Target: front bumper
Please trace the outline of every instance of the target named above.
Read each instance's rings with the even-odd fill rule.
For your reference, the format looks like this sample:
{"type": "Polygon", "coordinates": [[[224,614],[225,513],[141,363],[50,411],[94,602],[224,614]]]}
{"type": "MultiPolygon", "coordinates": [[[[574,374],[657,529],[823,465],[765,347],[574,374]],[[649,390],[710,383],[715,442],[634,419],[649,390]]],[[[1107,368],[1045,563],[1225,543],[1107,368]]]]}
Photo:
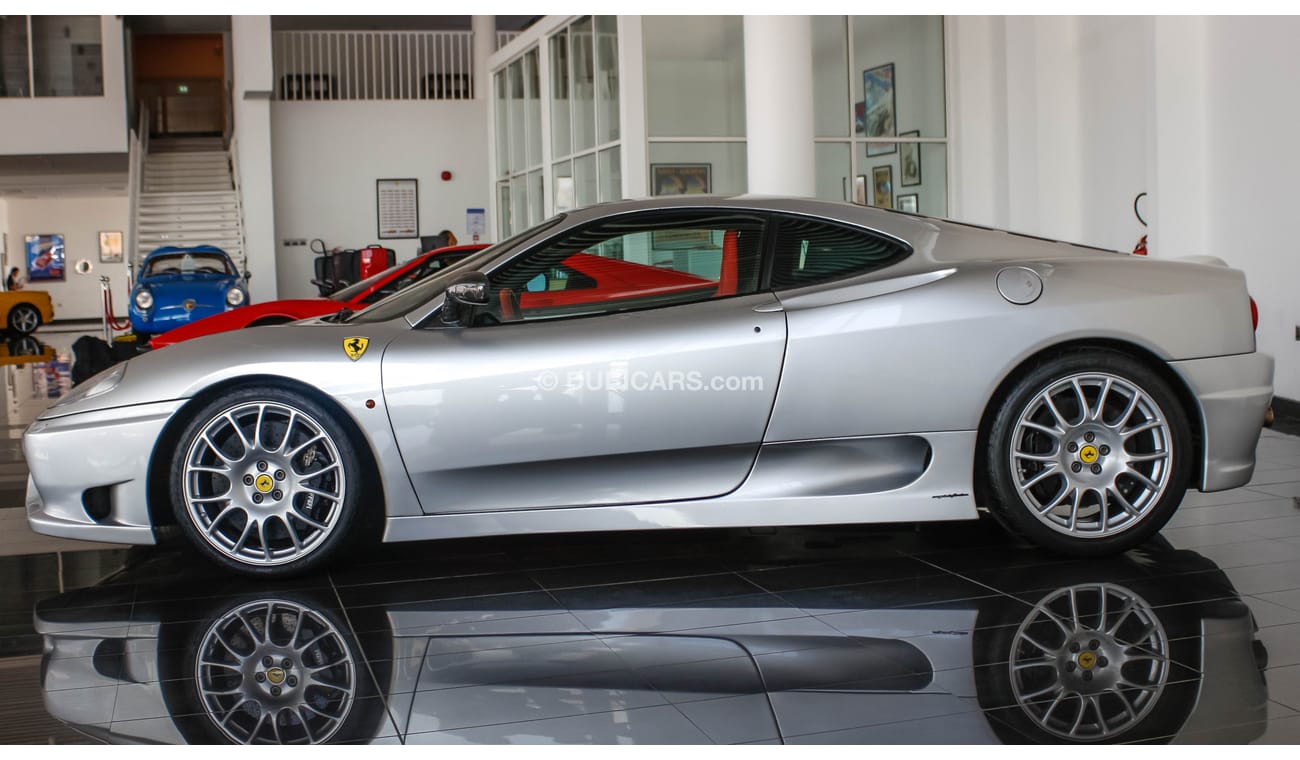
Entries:
{"type": "Polygon", "coordinates": [[[1273,396],[1273,358],[1269,354],[1255,353],[1172,362],[1168,365],[1182,377],[1194,394],[1201,412],[1203,453],[1202,476],[1199,489],[1207,492],[1225,490],[1243,485],[1250,481],[1255,467],[1255,452],[1267,409],[1273,396]]]}
{"type": "Polygon", "coordinates": [[[162,428],[185,400],[175,400],[68,415],[34,422],[23,436],[23,449],[30,473],[26,501],[28,522],[34,532],[52,536],[113,543],[146,544],[156,543],[147,507],[147,478],[149,461],[162,428]],[[96,520],[88,511],[83,500],[87,489],[107,487],[109,496],[108,514],[96,520]]]}

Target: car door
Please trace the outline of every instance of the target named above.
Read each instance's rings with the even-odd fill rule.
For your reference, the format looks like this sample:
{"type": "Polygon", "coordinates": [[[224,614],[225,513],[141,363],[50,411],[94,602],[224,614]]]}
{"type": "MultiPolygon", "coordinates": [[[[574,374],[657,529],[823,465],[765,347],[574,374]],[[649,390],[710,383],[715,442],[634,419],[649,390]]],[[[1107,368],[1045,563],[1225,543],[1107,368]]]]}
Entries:
{"type": "Polygon", "coordinates": [[[642,503],[712,497],[730,492],[744,480],[755,459],[772,408],[785,350],[785,320],[774,294],[758,291],[765,218],[756,213],[691,210],[667,213],[647,213],[582,227],[534,247],[489,274],[490,305],[474,316],[473,326],[418,328],[390,343],[382,361],[385,396],[402,458],[426,512],[434,513],[642,503]]]}

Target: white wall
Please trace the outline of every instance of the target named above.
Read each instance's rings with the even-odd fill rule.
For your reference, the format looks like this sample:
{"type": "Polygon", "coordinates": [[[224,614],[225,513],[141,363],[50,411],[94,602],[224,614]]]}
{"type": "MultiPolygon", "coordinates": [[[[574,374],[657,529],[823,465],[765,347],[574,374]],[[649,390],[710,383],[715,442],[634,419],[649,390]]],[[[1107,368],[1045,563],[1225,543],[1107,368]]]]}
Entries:
{"type": "Polygon", "coordinates": [[[102,231],[126,231],[128,220],[128,197],[120,196],[52,197],[32,199],[7,198],[3,205],[7,208],[8,266],[17,266],[26,274],[25,236],[32,234],[63,234],[65,243],[65,281],[30,281],[25,287],[49,292],[54,303],[55,320],[82,319],[99,319],[102,315],[99,276],[106,275],[112,278],[115,309],[119,314],[126,314],[126,265],[100,263],[98,233],[102,231]],[[85,275],[75,272],[75,264],[82,259],[90,261],[93,269],[85,275]]]}
{"type": "Polygon", "coordinates": [[[113,153],[127,151],[127,115],[125,93],[123,30],[120,16],[105,15],[100,17],[103,63],[103,95],[96,97],[56,97],[0,98],[0,153],[9,155],[59,153],[113,153]]]}
{"type": "Polygon", "coordinates": [[[308,247],[285,247],[284,240],[322,238],[329,246],[360,247],[376,241],[396,250],[399,261],[409,260],[417,253],[418,239],[380,241],[377,237],[376,180],[383,178],[414,178],[418,180],[420,230],[426,236],[449,228],[465,243],[466,208],[488,208],[488,166],[487,101],[461,101],[278,102],[271,104],[279,297],[314,297],[318,293],[310,282],[314,257],[308,247]],[[452,172],[453,178],[445,183],[439,176],[443,169],[452,172]]]}
{"type": "Polygon", "coordinates": [[[1300,344],[1293,339],[1300,320],[1300,300],[1294,296],[1300,265],[1288,224],[1300,175],[1300,147],[1292,133],[1300,118],[1300,100],[1289,95],[1300,76],[1300,58],[1293,53],[1300,19],[1251,17],[956,17],[948,19],[949,95],[952,110],[953,218],[1128,251],[1144,231],[1132,213],[1133,197],[1143,190],[1151,195],[1143,203],[1153,257],[1213,254],[1244,271],[1261,313],[1257,346],[1276,357],[1275,388],[1279,395],[1300,400],[1300,344]]]}

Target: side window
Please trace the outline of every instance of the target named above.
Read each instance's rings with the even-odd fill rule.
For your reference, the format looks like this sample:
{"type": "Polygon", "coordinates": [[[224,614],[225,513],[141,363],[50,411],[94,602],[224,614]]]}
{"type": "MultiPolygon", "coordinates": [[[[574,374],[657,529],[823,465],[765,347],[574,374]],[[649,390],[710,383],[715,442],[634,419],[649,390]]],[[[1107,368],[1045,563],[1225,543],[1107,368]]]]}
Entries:
{"type": "Polygon", "coordinates": [[[757,291],[762,253],[764,217],[751,213],[694,210],[687,212],[662,212],[612,220],[573,233],[527,255],[490,276],[490,304],[475,321],[480,324],[608,313],[659,307],[752,293],[757,291]]]}
{"type": "Polygon", "coordinates": [[[897,262],[909,255],[910,250],[902,244],[861,230],[813,220],[786,218],[779,221],[771,285],[774,290],[790,289],[859,275],[897,262]]]}

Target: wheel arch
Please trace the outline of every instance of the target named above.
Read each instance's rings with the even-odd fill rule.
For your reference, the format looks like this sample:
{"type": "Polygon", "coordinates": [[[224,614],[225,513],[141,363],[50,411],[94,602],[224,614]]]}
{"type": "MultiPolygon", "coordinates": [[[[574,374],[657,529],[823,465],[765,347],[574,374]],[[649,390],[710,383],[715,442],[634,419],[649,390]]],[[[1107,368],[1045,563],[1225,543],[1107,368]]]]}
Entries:
{"type": "Polygon", "coordinates": [[[986,463],[982,461],[991,432],[993,420],[999,408],[1019,380],[1043,362],[1067,354],[1089,349],[1109,350],[1124,354],[1148,367],[1165,381],[1174,393],[1187,420],[1193,442],[1191,483],[1200,485],[1204,476],[1204,419],[1195,395],[1182,377],[1157,355],[1148,349],[1134,343],[1116,339],[1088,338],[1062,342],[1045,347],[1027,357],[1006,373],[986,402],[979,423],[976,446],[977,455],[972,463],[974,484],[977,506],[984,507],[990,497],[986,463]]]}
{"type": "MultiPolygon", "coordinates": [[[[273,387],[304,394],[330,411],[351,438],[360,458],[364,477],[379,482],[380,472],[370,441],[350,414],[330,396],[314,386],[294,379],[276,375],[252,375],[223,380],[205,388],[190,399],[171,416],[156,441],[148,463],[146,486],[146,504],[151,525],[156,527],[176,524],[170,501],[170,458],[180,442],[181,434],[196,410],[222,395],[244,387],[273,387]]],[[[379,509],[386,509],[382,488],[378,489],[381,501],[379,509]]]]}

